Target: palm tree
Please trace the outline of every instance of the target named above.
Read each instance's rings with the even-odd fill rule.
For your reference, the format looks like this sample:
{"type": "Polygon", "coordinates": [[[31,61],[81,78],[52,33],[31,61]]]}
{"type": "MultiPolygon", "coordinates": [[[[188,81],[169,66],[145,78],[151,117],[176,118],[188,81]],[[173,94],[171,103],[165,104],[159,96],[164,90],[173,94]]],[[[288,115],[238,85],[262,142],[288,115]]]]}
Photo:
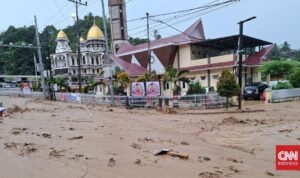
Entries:
{"type": "Polygon", "coordinates": [[[147,72],[143,75],[138,77],[136,80],[136,82],[144,82],[157,80],[157,76],[156,71],[152,71],[151,73],[147,72]]]}
{"type": "Polygon", "coordinates": [[[99,85],[105,84],[101,81],[95,82],[94,78],[92,77],[86,77],[85,80],[87,84],[84,88],[84,93],[88,93],[90,91],[95,89],[95,87],[97,87],[99,85]]]}
{"type": "Polygon", "coordinates": [[[61,77],[57,77],[53,79],[54,83],[55,83],[62,89],[63,87],[66,91],[70,92],[71,90],[70,86],[68,85],[65,78],[61,77]]]}
{"type": "Polygon", "coordinates": [[[114,77],[116,82],[114,88],[114,92],[117,94],[125,95],[127,92],[123,90],[127,89],[127,88],[131,81],[128,73],[124,71],[120,70],[121,71],[116,72],[115,77],[114,77]]]}
{"type": "Polygon", "coordinates": [[[173,92],[173,95],[179,95],[181,91],[181,87],[180,87],[178,82],[183,81],[181,82],[189,83],[190,81],[189,79],[183,76],[182,75],[189,72],[188,70],[179,70],[170,66],[168,68],[167,66],[165,73],[163,77],[164,83],[169,82],[170,82],[170,85],[173,92]]]}

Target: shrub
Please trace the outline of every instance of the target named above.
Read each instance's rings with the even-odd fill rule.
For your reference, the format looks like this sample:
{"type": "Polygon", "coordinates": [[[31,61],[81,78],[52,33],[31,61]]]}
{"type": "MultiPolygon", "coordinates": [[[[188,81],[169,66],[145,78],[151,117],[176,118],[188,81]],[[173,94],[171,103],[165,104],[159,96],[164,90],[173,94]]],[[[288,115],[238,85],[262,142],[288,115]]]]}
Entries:
{"type": "Polygon", "coordinates": [[[237,83],[233,74],[231,74],[229,70],[224,70],[226,71],[223,71],[221,76],[217,84],[217,92],[218,92],[220,96],[226,97],[226,108],[228,105],[228,98],[239,95],[240,89],[240,88],[237,83]]]}
{"type": "Polygon", "coordinates": [[[271,88],[274,90],[289,89],[293,88],[293,87],[290,83],[286,82],[277,82],[279,83],[275,86],[271,88]]]}
{"type": "Polygon", "coordinates": [[[195,82],[197,83],[191,84],[190,83],[189,88],[187,92],[188,95],[197,94],[201,94],[206,93],[206,92],[205,88],[200,85],[199,81],[195,82]]]}
{"type": "Polygon", "coordinates": [[[300,68],[297,68],[290,76],[289,78],[290,82],[291,83],[293,87],[298,88],[300,88],[300,68]]]}

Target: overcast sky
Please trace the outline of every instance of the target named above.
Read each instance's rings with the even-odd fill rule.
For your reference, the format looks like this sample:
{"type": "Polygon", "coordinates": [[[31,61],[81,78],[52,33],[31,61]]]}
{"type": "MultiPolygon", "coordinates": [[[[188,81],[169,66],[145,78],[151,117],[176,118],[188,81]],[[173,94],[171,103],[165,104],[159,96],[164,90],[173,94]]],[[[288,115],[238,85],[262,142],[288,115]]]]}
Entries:
{"type": "MultiPolygon", "coordinates": [[[[257,15],[257,19],[245,24],[245,34],[251,36],[272,42],[280,44],[287,40],[294,48],[300,48],[300,25],[299,14],[300,0],[243,0],[230,6],[202,15],[200,13],[167,22],[171,24],[179,21],[183,21],[172,26],[182,31],[198,19],[202,17],[206,38],[215,38],[239,33],[237,22],[246,18],[257,15]]],[[[4,0],[0,2],[0,30],[3,31],[10,25],[18,26],[33,25],[33,16],[37,15],[40,31],[48,24],[52,24],[58,28],[63,28],[74,23],[70,14],[74,13],[75,9],[73,4],[66,0],[4,0]]],[[[157,14],[193,8],[200,6],[217,0],[125,0],[128,2],[127,7],[127,12],[128,20],[138,18],[145,15],[146,11],[152,14],[157,14]]],[[[80,18],[89,12],[98,15],[102,15],[100,0],[87,0],[89,6],[85,7],[80,7],[80,18]]],[[[129,35],[137,37],[145,37],[145,27],[134,29],[146,25],[145,19],[142,21],[132,22],[128,23],[129,35]]],[[[175,30],[170,28],[159,29],[159,33],[164,37],[179,33],[175,30]]],[[[159,25],[157,28],[163,27],[163,25],[159,25]]],[[[156,24],[151,24],[152,28],[156,24]]],[[[105,4],[107,5],[107,0],[105,0],[105,4]]],[[[162,20],[167,17],[161,17],[162,20]]],[[[226,0],[218,0],[221,2],[226,0]]]]}

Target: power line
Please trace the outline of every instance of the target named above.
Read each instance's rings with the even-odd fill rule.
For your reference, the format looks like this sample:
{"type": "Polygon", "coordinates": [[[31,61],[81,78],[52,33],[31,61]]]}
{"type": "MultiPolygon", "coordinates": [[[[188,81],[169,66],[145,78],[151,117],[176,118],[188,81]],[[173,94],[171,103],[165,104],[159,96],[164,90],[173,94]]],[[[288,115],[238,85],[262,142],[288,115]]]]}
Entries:
{"type": "MultiPolygon", "coordinates": [[[[185,16],[185,15],[182,16],[181,16],[175,15],[177,16],[173,16],[168,18],[163,19],[163,21],[168,21],[173,20],[177,18],[185,16]]],[[[128,30],[128,31],[137,30],[135,29],[145,28],[144,24],[143,26],[138,26],[128,30]]],[[[208,5],[219,1],[221,0],[216,0],[214,1],[206,4],[204,5],[208,5]]],[[[190,15],[189,14],[200,12],[198,11],[200,10],[190,13],[192,12],[190,12],[187,14],[186,15],[190,15]]],[[[156,24],[159,22],[155,22],[152,24],[156,24]]],[[[188,12],[184,12],[182,14],[186,13],[188,12]]]]}
{"type": "MultiPolygon", "coordinates": [[[[151,18],[155,17],[164,16],[176,14],[184,12],[188,12],[191,11],[205,8],[209,8],[225,4],[233,2],[241,1],[239,0],[229,0],[224,2],[213,4],[204,5],[194,8],[188,9],[177,11],[166,13],[154,15],[148,16],[151,18]]],[[[130,22],[146,19],[146,17],[139,17],[141,18],[131,19],[133,20],[129,20],[126,22],[130,22]]],[[[218,0],[213,1],[216,2],[220,0],[218,0]]]]}
{"type": "MultiPolygon", "coordinates": [[[[181,23],[184,22],[189,21],[197,17],[199,17],[212,12],[226,7],[231,5],[237,2],[238,1],[232,1],[231,3],[223,5],[223,6],[216,8],[215,8],[211,10],[200,14],[196,14],[195,16],[186,18],[180,21],[175,22],[171,24],[167,23],[169,24],[167,25],[165,24],[166,26],[155,29],[158,30],[163,29],[169,27],[168,25],[172,25],[176,25],[181,23]]],[[[198,11],[183,15],[182,14],[182,18],[183,16],[187,16],[193,14],[204,11],[204,10],[201,9],[202,10],[198,10],[198,11]]],[[[143,35],[137,37],[141,37],[144,36],[146,30],[143,30],[136,33],[130,35],[132,35],[136,34],[143,33],[143,35]]],[[[153,28],[158,27],[161,25],[156,25],[158,26],[150,27],[153,28]]],[[[208,8],[206,9],[205,10],[210,9],[208,8]]]]}
{"type": "Polygon", "coordinates": [[[60,7],[56,4],[56,0],[55,2],[57,8],[58,8],[58,12],[51,16],[47,21],[46,21],[49,25],[51,21],[52,23],[52,21],[57,15],[61,13],[62,17],[66,16],[62,13],[62,9],[63,10],[67,7],[68,3],[67,1],[64,6],[61,8],[59,8],[60,7]]]}
{"type": "Polygon", "coordinates": [[[166,25],[171,28],[181,33],[186,35],[191,38],[198,40],[202,40],[204,39],[200,39],[195,37],[180,30],[176,28],[171,25],[170,25],[167,23],[160,20],[156,20],[156,19],[149,18],[149,19],[154,21],[159,22],[166,25]]]}
{"type": "Polygon", "coordinates": [[[58,5],[56,1],[57,0],[52,0],[52,3],[53,1],[55,5],[61,14],[64,15],[62,12],[62,10],[58,5]]]}
{"type": "MultiPolygon", "coordinates": [[[[208,9],[213,8],[212,6],[207,6],[218,1],[219,1],[221,0],[216,0],[214,1],[204,5],[206,7],[202,9],[199,9],[196,11],[191,12],[187,11],[185,11],[190,13],[184,13],[181,15],[173,16],[173,17],[162,20],[163,21],[167,21],[169,22],[176,19],[181,18],[185,16],[187,16],[200,12],[204,11],[208,9]]],[[[130,35],[133,35],[145,32],[147,30],[145,29],[132,34],[130,35]]],[[[152,26],[151,29],[156,28],[162,25],[163,24],[158,24],[160,25],[152,26]]],[[[232,3],[235,2],[237,1],[232,1],[232,3]]],[[[220,3],[218,3],[219,5],[217,6],[220,6],[220,3]]],[[[230,1],[226,1],[227,3],[230,1]]],[[[224,4],[224,3],[225,2],[221,3],[224,4]]],[[[216,5],[215,7],[217,7],[216,5]]]]}
{"type": "MultiPolygon", "coordinates": [[[[54,24],[58,25],[62,23],[65,22],[66,19],[70,17],[69,15],[71,14],[65,14],[64,17],[65,18],[59,19],[60,20],[55,22],[58,22],[54,24]]],[[[89,3],[87,7],[90,7],[95,4],[98,0],[94,0],[93,2],[89,3]]],[[[79,12],[82,12],[87,10],[87,8],[83,9],[79,9],[79,12]]]]}
{"type": "Polygon", "coordinates": [[[132,0],[129,0],[125,2],[127,3],[125,4],[129,4],[132,0]]]}

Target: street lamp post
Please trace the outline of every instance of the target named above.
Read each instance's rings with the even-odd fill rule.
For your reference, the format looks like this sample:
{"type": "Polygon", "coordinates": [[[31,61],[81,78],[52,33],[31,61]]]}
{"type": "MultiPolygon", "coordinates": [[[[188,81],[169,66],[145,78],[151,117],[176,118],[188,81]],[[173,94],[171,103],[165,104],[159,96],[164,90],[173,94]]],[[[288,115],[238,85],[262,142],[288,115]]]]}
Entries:
{"type": "Polygon", "coordinates": [[[238,74],[239,84],[240,90],[238,100],[238,109],[241,110],[242,108],[242,77],[242,66],[243,60],[242,62],[243,52],[243,24],[246,22],[256,19],[256,17],[254,16],[247,19],[243,20],[239,22],[238,21],[239,27],[239,40],[238,47],[239,61],[239,65],[238,74]]]}

